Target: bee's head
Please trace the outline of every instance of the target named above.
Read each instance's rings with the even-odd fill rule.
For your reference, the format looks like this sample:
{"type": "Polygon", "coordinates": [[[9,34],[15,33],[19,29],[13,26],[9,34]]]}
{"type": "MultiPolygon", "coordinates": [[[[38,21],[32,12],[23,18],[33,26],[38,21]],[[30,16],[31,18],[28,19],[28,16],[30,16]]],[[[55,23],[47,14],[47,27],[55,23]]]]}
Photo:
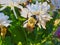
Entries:
{"type": "Polygon", "coordinates": [[[32,15],[31,17],[32,17],[36,20],[37,20],[36,15],[32,15]]]}

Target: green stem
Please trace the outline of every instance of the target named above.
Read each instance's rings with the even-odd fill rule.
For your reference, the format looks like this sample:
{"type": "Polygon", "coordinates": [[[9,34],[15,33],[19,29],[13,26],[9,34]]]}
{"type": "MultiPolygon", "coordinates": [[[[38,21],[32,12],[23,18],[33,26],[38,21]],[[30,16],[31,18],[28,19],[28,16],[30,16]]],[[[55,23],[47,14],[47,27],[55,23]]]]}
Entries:
{"type": "MultiPolygon", "coordinates": [[[[36,32],[35,43],[36,43],[38,37],[37,30],[36,28],[36,32]]],[[[34,45],[35,45],[35,44],[34,43],[34,45]]]]}
{"type": "Polygon", "coordinates": [[[28,40],[27,35],[24,29],[23,32],[24,32],[27,44],[28,44],[28,41],[27,38],[28,40]]]}

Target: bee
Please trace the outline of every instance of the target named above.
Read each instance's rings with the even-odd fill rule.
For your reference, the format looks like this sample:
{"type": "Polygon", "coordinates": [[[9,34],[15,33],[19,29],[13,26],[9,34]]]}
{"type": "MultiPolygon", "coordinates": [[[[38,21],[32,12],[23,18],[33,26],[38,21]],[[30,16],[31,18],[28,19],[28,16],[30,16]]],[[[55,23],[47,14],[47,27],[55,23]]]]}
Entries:
{"type": "Polygon", "coordinates": [[[32,2],[32,0],[28,0],[28,1],[24,3],[25,6],[30,3],[32,2]]]}
{"type": "Polygon", "coordinates": [[[0,34],[2,38],[5,38],[5,36],[7,32],[7,28],[4,26],[0,26],[0,34]]]}
{"type": "Polygon", "coordinates": [[[34,28],[36,23],[37,23],[36,16],[34,15],[32,16],[28,19],[28,20],[24,22],[24,27],[25,27],[30,31],[32,32],[34,28]]]}

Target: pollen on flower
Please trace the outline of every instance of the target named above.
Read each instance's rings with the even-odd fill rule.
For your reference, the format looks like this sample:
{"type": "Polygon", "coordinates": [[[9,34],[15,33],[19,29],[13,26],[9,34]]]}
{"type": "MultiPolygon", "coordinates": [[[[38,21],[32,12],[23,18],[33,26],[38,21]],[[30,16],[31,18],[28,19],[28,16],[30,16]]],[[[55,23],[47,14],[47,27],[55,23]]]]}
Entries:
{"type": "Polygon", "coordinates": [[[54,22],[54,26],[56,26],[60,23],[60,19],[56,19],[54,22]]]}

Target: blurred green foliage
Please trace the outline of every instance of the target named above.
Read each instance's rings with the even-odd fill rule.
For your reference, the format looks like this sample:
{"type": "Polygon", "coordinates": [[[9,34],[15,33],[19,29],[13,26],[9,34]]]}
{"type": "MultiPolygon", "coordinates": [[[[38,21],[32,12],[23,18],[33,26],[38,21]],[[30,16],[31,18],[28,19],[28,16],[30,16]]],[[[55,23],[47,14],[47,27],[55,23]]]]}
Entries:
{"type": "MultiPolygon", "coordinates": [[[[33,32],[31,32],[25,31],[28,29],[23,28],[23,23],[26,19],[20,16],[20,12],[17,10],[20,10],[15,7],[16,12],[18,17],[18,19],[15,18],[13,12],[13,10],[12,12],[8,6],[5,10],[4,10],[0,12],[4,12],[4,14],[8,15],[13,22],[12,22],[10,27],[8,27],[8,30],[5,38],[3,40],[0,36],[0,45],[60,45],[60,41],[58,41],[59,39],[53,36],[55,35],[53,33],[55,32],[58,26],[57,27],[55,26],[54,25],[54,21],[59,18],[60,18],[60,14],[58,13],[59,11],[50,12],[50,13],[53,18],[53,19],[50,20],[52,21],[47,22],[46,29],[45,31],[42,27],[41,29],[37,27],[35,28],[33,32]]],[[[32,1],[34,2],[35,0],[32,1]]],[[[43,2],[44,0],[41,1],[43,2]]],[[[40,1],[41,0],[39,0],[39,1],[40,1]]],[[[60,24],[59,23],[59,25],[60,25],[60,24]]]]}

